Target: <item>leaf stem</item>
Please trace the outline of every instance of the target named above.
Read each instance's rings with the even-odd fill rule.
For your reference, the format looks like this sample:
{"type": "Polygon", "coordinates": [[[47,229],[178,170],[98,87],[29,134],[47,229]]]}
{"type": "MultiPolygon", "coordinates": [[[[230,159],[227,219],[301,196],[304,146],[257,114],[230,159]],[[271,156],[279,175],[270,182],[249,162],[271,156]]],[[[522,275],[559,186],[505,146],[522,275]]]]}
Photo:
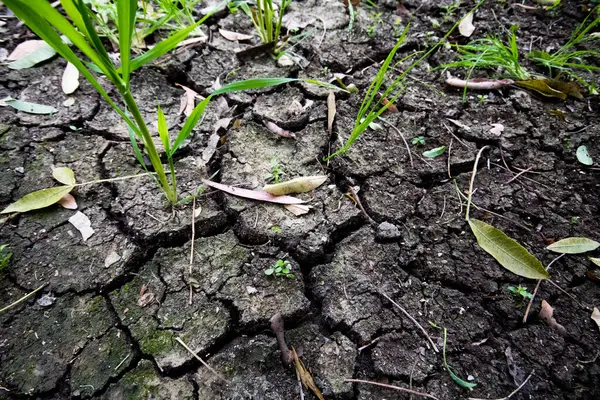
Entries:
{"type": "Polygon", "coordinates": [[[477,155],[475,160],[471,177],[470,182],[467,203],[465,220],[469,222],[469,215],[473,190],[474,182],[477,170],[478,163],[480,158],[483,151],[489,147],[486,145],[480,149],[477,155]]]}

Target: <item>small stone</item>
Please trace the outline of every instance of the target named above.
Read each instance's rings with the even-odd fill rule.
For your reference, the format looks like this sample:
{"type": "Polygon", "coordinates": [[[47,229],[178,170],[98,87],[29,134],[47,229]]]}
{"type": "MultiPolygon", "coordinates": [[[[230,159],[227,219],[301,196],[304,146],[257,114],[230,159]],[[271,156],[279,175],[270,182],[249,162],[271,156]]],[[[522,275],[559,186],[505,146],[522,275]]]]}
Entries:
{"type": "Polygon", "coordinates": [[[15,172],[20,174],[24,174],[24,168],[22,167],[16,167],[15,170],[15,172]]]}
{"type": "Polygon", "coordinates": [[[47,293],[42,296],[38,299],[36,303],[40,306],[44,307],[48,307],[52,305],[53,305],[56,300],[56,297],[52,296],[51,294],[47,293]]]}
{"type": "Polygon", "coordinates": [[[247,293],[249,294],[253,294],[257,293],[257,289],[255,287],[251,286],[246,286],[247,293]]]}
{"type": "Polygon", "coordinates": [[[382,222],[378,227],[376,233],[376,238],[380,240],[386,240],[391,241],[400,239],[401,235],[400,230],[394,225],[388,222],[382,222]]]}
{"type": "Polygon", "coordinates": [[[105,261],[104,266],[105,264],[105,268],[107,268],[111,266],[117,262],[121,260],[121,256],[117,253],[114,251],[113,251],[106,257],[105,261]]]}

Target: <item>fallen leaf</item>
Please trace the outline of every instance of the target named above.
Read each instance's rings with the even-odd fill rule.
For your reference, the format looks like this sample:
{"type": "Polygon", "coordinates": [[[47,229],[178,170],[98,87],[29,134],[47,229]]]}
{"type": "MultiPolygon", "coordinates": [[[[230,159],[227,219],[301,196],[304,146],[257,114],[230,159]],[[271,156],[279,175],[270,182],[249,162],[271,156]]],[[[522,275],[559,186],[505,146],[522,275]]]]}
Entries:
{"type": "Polygon", "coordinates": [[[4,209],[0,214],[11,213],[21,213],[33,210],[44,208],[56,203],[65,195],[73,190],[74,186],[59,186],[40,190],[30,193],[24,196],[4,209]]]}
{"type": "Polygon", "coordinates": [[[590,239],[583,237],[570,237],[555,242],[546,247],[549,250],[557,253],[570,254],[578,254],[587,252],[592,251],[600,247],[600,243],[590,239]]]}
{"type": "Polygon", "coordinates": [[[330,91],[327,99],[328,113],[328,119],[327,121],[328,133],[331,138],[332,133],[333,123],[335,118],[336,112],[336,102],[335,93],[332,91],[330,91]]]}
{"type": "Polygon", "coordinates": [[[517,86],[532,90],[544,96],[549,97],[559,98],[563,100],[567,100],[567,94],[564,93],[549,86],[547,79],[531,79],[533,80],[519,81],[514,81],[517,86]]]}
{"type": "Polygon", "coordinates": [[[303,193],[311,191],[320,186],[327,180],[327,176],[322,175],[320,176],[316,176],[300,177],[287,181],[275,184],[264,185],[263,190],[266,192],[276,196],[297,193],[303,193]]]}
{"type": "Polygon", "coordinates": [[[441,147],[434,148],[430,150],[426,151],[425,151],[422,153],[424,157],[430,158],[434,158],[439,156],[443,154],[445,152],[446,148],[446,146],[439,146],[441,147]]]}
{"type": "Polygon", "coordinates": [[[3,62],[7,60],[9,54],[7,50],[4,48],[0,48],[0,62],[3,62]]]}
{"type": "Polygon", "coordinates": [[[522,246],[514,240],[509,237],[502,231],[490,225],[475,219],[471,219],[468,221],[480,247],[495,258],[503,267],[520,276],[532,279],[546,279],[550,277],[548,273],[539,260],[531,254],[522,246]]]}
{"type": "Polygon", "coordinates": [[[69,62],[66,67],[63,73],[61,85],[62,89],[65,94],[72,94],[79,86],[79,78],[80,74],[78,69],[71,63],[69,62]]]}
{"type": "Polygon", "coordinates": [[[178,115],[182,113],[188,117],[192,113],[195,106],[195,98],[197,98],[201,100],[205,99],[192,89],[188,87],[179,84],[175,84],[185,90],[185,92],[181,99],[178,115]]]}
{"type": "Polygon", "coordinates": [[[91,226],[91,222],[87,216],[80,211],[79,210],[76,214],[69,218],[69,222],[81,233],[84,242],[95,233],[95,232],[91,226]]]}
{"type": "Polygon", "coordinates": [[[58,168],[54,168],[52,172],[53,177],[59,182],[64,184],[65,185],[75,185],[76,181],[74,177],[74,173],[71,168],[65,167],[60,167],[58,168]]]}
{"type": "Polygon", "coordinates": [[[73,209],[73,210],[78,208],[78,206],[74,197],[70,194],[65,194],[58,202],[58,204],[62,206],[63,208],[68,209],[73,209]]]}
{"type": "Polygon", "coordinates": [[[11,54],[6,59],[12,62],[7,65],[11,69],[22,69],[29,68],[40,62],[44,61],[54,56],[56,52],[52,47],[42,40],[31,40],[19,44],[11,54]]]}
{"type": "Polygon", "coordinates": [[[598,326],[600,330],[600,310],[598,310],[595,306],[591,315],[591,318],[598,326]]]}
{"type": "Polygon", "coordinates": [[[202,161],[206,164],[211,159],[215,152],[220,139],[220,136],[216,133],[212,133],[208,140],[207,147],[203,150],[202,155],[202,161]]]}
{"type": "Polygon", "coordinates": [[[240,41],[251,40],[253,37],[253,35],[244,34],[230,31],[223,29],[219,29],[219,33],[226,39],[232,41],[240,41]]]}
{"type": "Polygon", "coordinates": [[[305,203],[305,201],[291,196],[275,196],[264,191],[259,191],[237,188],[232,186],[214,182],[202,178],[202,182],[206,185],[233,195],[250,199],[261,201],[271,202],[281,204],[300,204],[305,203]]]}
{"type": "Polygon", "coordinates": [[[455,125],[467,131],[470,131],[471,129],[469,126],[457,120],[452,119],[448,118],[447,119],[455,125]]]}
{"type": "Polygon", "coordinates": [[[294,133],[286,130],[280,127],[274,123],[270,121],[263,121],[268,130],[280,136],[288,138],[296,139],[296,137],[294,133]]]}
{"type": "Polygon", "coordinates": [[[178,43],[176,47],[182,47],[193,44],[198,43],[203,43],[207,41],[208,37],[203,33],[199,36],[190,38],[182,41],[178,43]]]}
{"type": "Polygon", "coordinates": [[[151,292],[145,292],[148,288],[146,284],[144,284],[140,289],[140,296],[138,300],[138,306],[143,308],[151,304],[155,299],[155,295],[151,292]]]}
{"type": "Polygon", "coordinates": [[[218,122],[215,123],[214,132],[216,133],[221,129],[226,130],[229,125],[229,124],[233,118],[229,117],[230,118],[222,118],[216,121],[218,122]]]}
{"type": "Polygon", "coordinates": [[[563,82],[555,80],[547,80],[546,82],[548,86],[565,94],[572,97],[579,99],[584,99],[583,95],[581,94],[581,90],[579,86],[576,82],[563,82]]]}
{"type": "MultiPolygon", "coordinates": [[[[586,272],[586,276],[591,280],[596,281],[600,281],[600,270],[589,270],[587,271],[586,272]]],[[[597,263],[593,261],[594,259],[590,258],[590,260],[591,260],[598,265],[600,265],[600,259],[595,259],[599,261],[597,263]]]]}
{"type": "Polygon", "coordinates": [[[288,205],[284,205],[285,208],[296,216],[298,216],[306,214],[309,212],[311,207],[307,205],[289,204],[288,205]]]}
{"type": "Polygon", "coordinates": [[[74,97],[70,97],[62,103],[64,107],[69,107],[75,104],[75,99],[74,97]]]}
{"type": "Polygon", "coordinates": [[[556,320],[553,316],[553,309],[546,300],[542,300],[541,309],[539,313],[539,317],[548,324],[551,328],[557,330],[562,336],[566,335],[566,329],[560,324],[556,320]]]}
{"type": "Polygon", "coordinates": [[[305,367],[302,362],[301,362],[295,349],[292,346],[292,356],[296,370],[304,387],[311,390],[319,400],[325,400],[321,392],[315,383],[309,371],[307,371],[305,367]]]}
{"type": "Polygon", "coordinates": [[[49,114],[53,114],[59,111],[52,106],[42,105],[40,104],[27,102],[10,98],[5,98],[0,101],[0,106],[9,106],[19,111],[34,114],[43,114],[41,115],[49,114]]]}
{"type": "Polygon", "coordinates": [[[600,266],[600,258],[598,258],[590,257],[589,259],[595,264],[599,266],[600,266]]]}
{"type": "Polygon", "coordinates": [[[504,125],[500,124],[501,123],[497,123],[495,124],[491,124],[493,127],[489,132],[496,136],[500,136],[504,130],[504,125]]]}
{"type": "Polygon", "coordinates": [[[588,165],[588,166],[593,165],[593,160],[589,154],[586,146],[584,145],[580,145],[582,146],[579,146],[576,152],[576,156],[578,160],[581,164],[588,165]]]}
{"type": "Polygon", "coordinates": [[[465,37],[470,37],[474,31],[475,30],[475,26],[473,24],[473,12],[470,12],[463,18],[459,24],[458,28],[461,35],[465,37]]]}

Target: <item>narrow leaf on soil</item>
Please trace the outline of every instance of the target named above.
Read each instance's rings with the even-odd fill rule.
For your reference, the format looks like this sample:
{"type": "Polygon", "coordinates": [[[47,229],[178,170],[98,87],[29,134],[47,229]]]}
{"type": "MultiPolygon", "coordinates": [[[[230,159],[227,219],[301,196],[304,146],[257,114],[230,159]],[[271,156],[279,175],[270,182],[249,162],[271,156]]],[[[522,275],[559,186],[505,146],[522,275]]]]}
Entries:
{"type": "Polygon", "coordinates": [[[597,265],[600,266],[600,258],[589,257],[590,261],[593,261],[591,262],[597,265]]]}
{"type": "Polygon", "coordinates": [[[519,80],[515,81],[516,85],[524,88],[532,90],[544,96],[549,97],[559,98],[563,100],[567,100],[567,95],[561,91],[554,89],[548,85],[547,79],[534,79],[532,80],[519,80]]]}
{"type": "Polygon", "coordinates": [[[9,98],[1,101],[11,107],[17,110],[32,114],[39,114],[43,115],[56,113],[58,110],[51,106],[34,103],[9,98]]]}
{"type": "Polygon", "coordinates": [[[56,203],[65,195],[72,191],[75,186],[58,186],[37,191],[30,193],[13,203],[3,210],[0,214],[20,212],[21,213],[33,210],[44,208],[56,203]]]}
{"type": "Polygon", "coordinates": [[[478,385],[474,383],[470,383],[463,380],[456,375],[448,364],[446,360],[446,354],[447,334],[447,330],[448,329],[444,328],[444,332],[443,353],[443,361],[446,368],[450,376],[454,381],[456,383],[460,386],[464,388],[471,390],[478,385]]]}
{"type": "Polygon", "coordinates": [[[251,35],[230,31],[223,29],[219,29],[219,33],[226,39],[230,41],[242,41],[249,40],[253,38],[253,36],[251,35]]]}
{"type": "Polygon", "coordinates": [[[263,189],[266,192],[276,196],[297,193],[303,193],[308,192],[320,186],[327,180],[327,176],[310,176],[306,177],[300,177],[284,182],[273,184],[265,185],[263,189]]]}
{"type": "Polygon", "coordinates": [[[547,245],[547,249],[557,253],[570,254],[578,254],[587,252],[592,251],[600,247],[600,243],[590,239],[583,237],[572,237],[570,238],[566,238],[553,243],[548,246],[547,245]]]}
{"type": "Polygon", "coordinates": [[[22,43],[17,48],[8,58],[16,60],[8,64],[8,68],[17,70],[29,68],[56,55],[56,51],[44,41],[35,40],[22,43]],[[36,42],[28,46],[34,50],[30,52],[24,51],[18,51],[20,46],[33,42],[36,42]],[[15,52],[17,58],[15,58],[15,52]]]}
{"type": "Polygon", "coordinates": [[[60,167],[58,168],[54,168],[52,172],[53,177],[59,182],[65,185],[71,186],[76,184],[76,179],[75,181],[74,172],[70,168],[66,167],[60,167]]]}
{"type": "Polygon", "coordinates": [[[66,67],[63,73],[61,84],[62,89],[65,94],[72,94],[79,86],[79,79],[80,75],[79,71],[73,64],[69,62],[66,67]]]}
{"type": "Polygon", "coordinates": [[[333,123],[335,118],[336,112],[336,99],[334,91],[330,91],[327,99],[328,111],[328,119],[327,121],[328,133],[331,137],[332,133],[333,123]]]}
{"type": "Polygon", "coordinates": [[[591,316],[591,318],[596,324],[599,328],[600,330],[600,309],[599,311],[597,307],[594,307],[591,316]]]}
{"type": "Polygon", "coordinates": [[[441,155],[445,152],[446,148],[446,146],[443,146],[439,147],[426,151],[423,152],[423,156],[429,158],[433,158],[437,157],[441,155]]]}
{"type": "Polygon", "coordinates": [[[262,191],[256,191],[240,188],[218,183],[203,179],[202,182],[206,185],[233,195],[250,199],[261,201],[271,202],[281,204],[301,204],[306,202],[304,200],[289,196],[275,196],[269,193],[262,191]]]}
{"type": "Polygon", "coordinates": [[[514,240],[509,237],[502,231],[490,225],[475,219],[469,219],[469,224],[481,248],[494,257],[503,267],[520,276],[533,279],[548,279],[550,276],[538,259],[531,254],[522,246],[514,240]]]}
{"type": "Polygon", "coordinates": [[[579,146],[576,152],[576,154],[578,161],[582,164],[587,165],[589,166],[593,164],[593,161],[591,157],[588,152],[587,147],[584,145],[580,145],[582,146],[579,146]]]}

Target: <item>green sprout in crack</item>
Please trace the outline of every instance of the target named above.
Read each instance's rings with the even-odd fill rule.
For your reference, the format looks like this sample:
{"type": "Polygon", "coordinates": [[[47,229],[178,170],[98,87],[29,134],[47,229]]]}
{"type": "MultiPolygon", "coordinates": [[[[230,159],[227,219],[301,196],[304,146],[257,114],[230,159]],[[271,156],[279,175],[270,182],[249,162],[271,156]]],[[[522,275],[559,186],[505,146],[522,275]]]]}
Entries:
{"type": "Polygon", "coordinates": [[[413,138],[411,141],[412,144],[417,146],[421,146],[425,145],[425,139],[423,136],[420,136],[413,138]]]}
{"type": "Polygon", "coordinates": [[[488,98],[488,96],[486,95],[477,95],[477,99],[478,98],[480,104],[485,104],[487,102],[488,98]]]}
{"type": "Polygon", "coordinates": [[[533,294],[529,293],[525,286],[518,285],[517,287],[511,286],[507,287],[508,291],[512,293],[515,299],[516,304],[515,305],[516,308],[519,309],[523,308],[525,301],[529,299],[533,299],[533,294]]]}
{"type": "Polygon", "coordinates": [[[265,180],[267,180],[267,182],[275,183],[276,184],[280,183],[281,176],[285,175],[285,174],[281,166],[277,160],[273,159],[271,162],[271,171],[264,176],[265,180]]]}
{"type": "Polygon", "coordinates": [[[7,250],[8,244],[2,244],[4,245],[0,245],[0,271],[1,271],[7,267],[12,257],[12,252],[11,252],[7,250]]]}
{"type": "Polygon", "coordinates": [[[280,276],[285,277],[291,279],[295,278],[295,274],[291,273],[291,265],[289,261],[285,260],[279,259],[274,265],[264,271],[265,275],[280,277],[280,276]]]}

